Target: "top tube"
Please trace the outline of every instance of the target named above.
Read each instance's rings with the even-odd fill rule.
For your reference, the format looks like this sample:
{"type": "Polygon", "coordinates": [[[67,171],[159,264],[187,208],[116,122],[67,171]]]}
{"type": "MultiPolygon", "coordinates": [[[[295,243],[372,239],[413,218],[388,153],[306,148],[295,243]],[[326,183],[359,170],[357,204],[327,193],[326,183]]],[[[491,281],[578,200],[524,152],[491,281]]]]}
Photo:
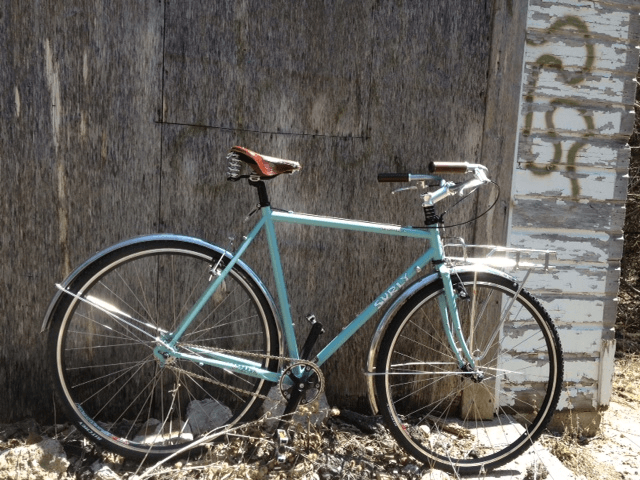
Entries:
{"type": "Polygon", "coordinates": [[[289,212],[272,211],[269,216],[275,221],[279,222],[340,229],[370,233],[375,233],[385,235],[399,236],[431,240],[433,237],[430,229],[379,223],[373,222],[344,219],[335,217],[331,217],[289,212]]]}

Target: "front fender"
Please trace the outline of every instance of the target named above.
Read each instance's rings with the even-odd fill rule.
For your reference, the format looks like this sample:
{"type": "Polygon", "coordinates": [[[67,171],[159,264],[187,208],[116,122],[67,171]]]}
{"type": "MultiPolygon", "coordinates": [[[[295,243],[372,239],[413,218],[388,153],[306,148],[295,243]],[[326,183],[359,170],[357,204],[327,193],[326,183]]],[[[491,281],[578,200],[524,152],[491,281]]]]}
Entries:
{"type": "MultiPolygon", "coordinates": [[[[395,316],[398,311],[412,295],[439,279],[439,274],[435,272],[415,282],[405,289],[402,293],[386,311],[380,321],[376,330],[373,334],[367,362],[367,367],[365,372],[367,383],[367,392],[371,409],[374,415],[378,413],[378,408],[375,395],[375,385],[374,376],[376,372],[375,367],[376,360],[380,344],[388,325],[395,316]]],[[[481,265],[463,265],[450,268],[451,275],[467,272],[488,273],[498,275],[515,282],[517,281],[514,277],[494,268],[481,265]]]]}

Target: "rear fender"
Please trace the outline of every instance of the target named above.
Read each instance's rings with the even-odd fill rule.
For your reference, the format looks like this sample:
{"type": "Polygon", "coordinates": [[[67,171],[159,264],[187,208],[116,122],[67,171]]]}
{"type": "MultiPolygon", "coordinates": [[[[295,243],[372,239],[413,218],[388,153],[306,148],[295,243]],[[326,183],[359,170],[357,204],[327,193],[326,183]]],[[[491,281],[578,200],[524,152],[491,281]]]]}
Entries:
{"type": "MultiPolygon", "coordinates": [[[[123,241],[97,253],[87,260],[72,272],[61,284],[62,288],[68,287],[80,273],[90,264],[98,260],[108,254],[116,250],[140,243],[160,241],[178,241],[206,248],[220,255],[224,255],[226,258],[231,259],[232,255],[224,249],[196,238],[185,236],[166,234],[159,234],[139,237],[123,241]]],[[[259,278],[243,261],[237,261],[236,266],[242,269],[255,283],[264,295],[275,319],[278,332],[278,339],[280,347],[280,352],[284,351],[284,339],[281,328],[281,318],[273,298],[262,281],[259,278]]],[[[53,313],[64,293],[62,290],[58,289],[48,308],[42,325],[41,332],[44,332],[50,328],[53,313]]]]}

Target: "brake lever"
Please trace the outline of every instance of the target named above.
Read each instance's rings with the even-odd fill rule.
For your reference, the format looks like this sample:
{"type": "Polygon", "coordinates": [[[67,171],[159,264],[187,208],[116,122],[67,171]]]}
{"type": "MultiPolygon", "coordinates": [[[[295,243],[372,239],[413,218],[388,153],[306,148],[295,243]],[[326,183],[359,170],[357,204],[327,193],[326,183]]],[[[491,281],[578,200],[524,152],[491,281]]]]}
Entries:
{"type": "Polygon", "coordinates": [[[469,181],[462,184],[459,189],[456,189],[458,194],[461,196],[464,196],[467,190],[471,190],[470,191],[469,193],[473,193],[473,191],[478,187],[487,182],[485,182],[479,179],[475,179],[469,181]]]}
{"type": "Polygon", "coordinates": [[[404,187],[393,190],[391,193],[393,195],[402,191],[416,190],[419,188],[416,186],[410,186],[408,187],[404,187]]]}

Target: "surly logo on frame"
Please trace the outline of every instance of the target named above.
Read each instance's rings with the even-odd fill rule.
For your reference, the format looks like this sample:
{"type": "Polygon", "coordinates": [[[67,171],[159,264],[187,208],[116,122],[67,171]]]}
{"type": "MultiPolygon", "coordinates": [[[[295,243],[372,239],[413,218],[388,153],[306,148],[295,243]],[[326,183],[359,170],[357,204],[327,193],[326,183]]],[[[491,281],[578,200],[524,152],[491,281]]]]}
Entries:
{"type": "Polygon", "coordinates": [[[379,297],[378,297],[374,303],[374,306],[379,309],[391,298],[398,292],[399,292],[404,285],[409,281],[409,277],[406,272],[400,279],[389,288],[379,297]]]}

